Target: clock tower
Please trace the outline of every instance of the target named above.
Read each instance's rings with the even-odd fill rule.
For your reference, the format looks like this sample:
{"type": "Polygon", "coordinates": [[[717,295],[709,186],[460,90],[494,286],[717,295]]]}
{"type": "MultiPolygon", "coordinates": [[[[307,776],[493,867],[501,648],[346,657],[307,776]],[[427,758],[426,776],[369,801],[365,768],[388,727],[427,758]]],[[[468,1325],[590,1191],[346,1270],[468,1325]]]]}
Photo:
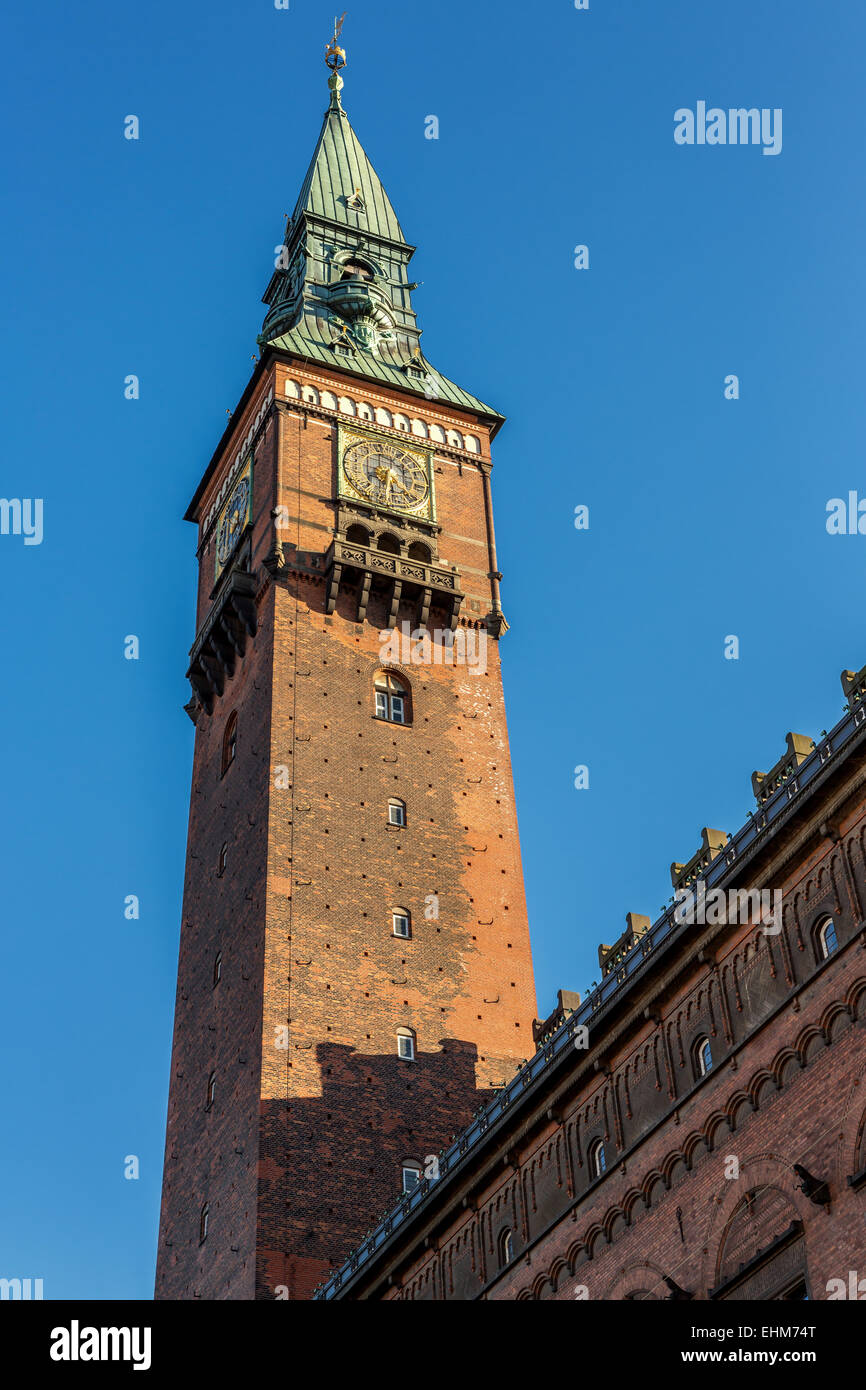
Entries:
{"type": "Polygon", "coordinates": [[[156,1283],[158,1299],[304,1299],[403,1193],[436,1180],[436,1154],[531,1051],[535,1000],[499,657],[504,632],[493,528],[490,445],[503,417],[435,369],[421,349],[409,275],[412,248],[341,104],[343,50],[328,48],[330,105],[266,292],[260,359],[190,504],[186,517],[198,527],[197,627],[188,666],[195,744],[156,1283]]]}

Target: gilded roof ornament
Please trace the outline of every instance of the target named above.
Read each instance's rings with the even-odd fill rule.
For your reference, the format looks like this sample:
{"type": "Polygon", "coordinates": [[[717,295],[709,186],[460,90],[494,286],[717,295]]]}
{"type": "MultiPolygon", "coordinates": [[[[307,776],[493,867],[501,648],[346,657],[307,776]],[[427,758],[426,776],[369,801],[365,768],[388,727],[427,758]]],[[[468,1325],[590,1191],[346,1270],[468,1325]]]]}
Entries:
{"type": "Polygon", "coordinates": [[[341,109],[340,92],[344,84],[338,71],[346,65],[346,54],[344,49],[336,43],[340,36],[346,12],[338,19],[334,18],[334,34],[326,49],[325,60],[332,73],[327,82],[331,92],[331,109],[341,109]]]}

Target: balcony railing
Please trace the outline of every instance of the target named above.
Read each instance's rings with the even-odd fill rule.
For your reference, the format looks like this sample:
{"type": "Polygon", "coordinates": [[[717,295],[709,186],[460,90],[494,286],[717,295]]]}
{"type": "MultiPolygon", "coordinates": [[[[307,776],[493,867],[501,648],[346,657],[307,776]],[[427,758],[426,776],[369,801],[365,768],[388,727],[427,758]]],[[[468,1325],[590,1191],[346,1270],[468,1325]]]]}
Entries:
{"type": "Polygon", "coordinates": [[[346,570],[359,570],[362,576],[359,595],[359,619],[364,618],[372,580],[377,577],[392,581],[392,620],[395,616],[401,596],[407,586],[414,586],[419,592],[419,623],[425,625],[434,599],[451,613],[451,627],[455,626],[464,595],[460,588],[460,576],[456,568],[449,568],[335,538],[325,555],[324,562],[326,574],[326,611],[333,613],[341,582],[345,581],[346,570]]]}

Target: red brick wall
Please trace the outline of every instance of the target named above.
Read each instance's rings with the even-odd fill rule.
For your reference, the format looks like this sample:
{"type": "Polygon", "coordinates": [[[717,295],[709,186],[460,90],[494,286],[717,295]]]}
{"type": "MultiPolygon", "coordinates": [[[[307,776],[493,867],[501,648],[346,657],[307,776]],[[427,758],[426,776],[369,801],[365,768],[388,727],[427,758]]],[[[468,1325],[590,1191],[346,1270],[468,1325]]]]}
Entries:
{"type": "MultiPolygon", "coordinates": [[[[157,1288],[162,1297],[252,1297],[265,1297],[306,1297],[399,1192],[401,1160],[435,1153],[530,1050],[535,1001],[497,643],[489,639],[485,675],[464,667],[406,666],[413,713],[412,726],[400,727],[374,718],[373,684],[386,616],[375,596],[361,625],[347,593],[326,617],[322,579],[292,571],[269,585],[263,562],[272,545],[269,515],[276,496],[290,519],[280,536],[286,550],[323,554],[334,535],[335,420],[292,400],[283,414],[278,491],[275,466],[276,412],[272,413],[255,462],[253,567],[262,578],[258,633],[212,713],[198,718],[157,1288]],[[219,755],[226,716],[239,710],[238,762],[219,780],[219,755]],[[210,989],[215,942],[230,941],[232,988],[210,989]],[[207,1075],[214,1066],[238,1078],[221,1087],[212,1113],[203,1112],[207,1075]],[[393,937],[389,912],[396,906],[411,909],[412,940],[393,937]],[[232,838],[231,883],[212,877],[220,844],[232,838]],[[417,1061],[397,1058],[396,1029],[416,1030],[417,1061]],[[386,825],[389,795],[406,801],[408,823],[402,830],[386,825]],[[208,1240],[198,1247],[199,1211],[206,1198],[212,1207],[208,1240]],[[438,894],[439,920],[425,920],[425,899],[438,894]],[[277,1046],[278,1029],[288,1027],[288,1046],[277,1046]]],[[[440,563],[460,566],[466,613],[474,623],[492,607],[482,476],[476,462],[443,449],[436,462],[440,563]]],[[[204,518],[248,425],[245,416],[201,500],[204,518]]],[[[335,378],[330,389],[400,410],[402,401],[335,378]]],[[[207,616],[213,572],[212,542],[203,549],[198,622],[207,616]]],[[[414,400],[405,413],[453,425],[457,415],[414,400]]],[[[328,377],[291,369],[292,378],[321,385],[328,377]]],[[[274,371],[276,400],[283,400],[285,367],[274,371]]],[[[461,422],[486,442],[486,430],[476,421],[461,422]]]]}

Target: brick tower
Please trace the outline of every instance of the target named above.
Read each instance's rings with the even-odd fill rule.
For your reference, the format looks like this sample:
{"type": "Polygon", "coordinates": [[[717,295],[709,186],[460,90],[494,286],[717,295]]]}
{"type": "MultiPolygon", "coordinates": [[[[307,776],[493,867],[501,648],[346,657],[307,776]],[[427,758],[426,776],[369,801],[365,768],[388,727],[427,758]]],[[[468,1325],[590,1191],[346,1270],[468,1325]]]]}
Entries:
{"type": "Polygon", "coordinates": [[[158,1299],[304,1298],[401,1194],[432,1171],[429,1160],[531,1050],[535,1001],[498,648],[506,626],[500,604],[490,493],[490,443],[503,417],[437,372],[421,351],[408,271],[413,251],[341,105],[343,53],[333,41],[328,53],[330,106],[267,290],[260,359],[186,513],[198,527],[199,584],[188,710],[196,728],[156,1285],[158,1299]]]}

